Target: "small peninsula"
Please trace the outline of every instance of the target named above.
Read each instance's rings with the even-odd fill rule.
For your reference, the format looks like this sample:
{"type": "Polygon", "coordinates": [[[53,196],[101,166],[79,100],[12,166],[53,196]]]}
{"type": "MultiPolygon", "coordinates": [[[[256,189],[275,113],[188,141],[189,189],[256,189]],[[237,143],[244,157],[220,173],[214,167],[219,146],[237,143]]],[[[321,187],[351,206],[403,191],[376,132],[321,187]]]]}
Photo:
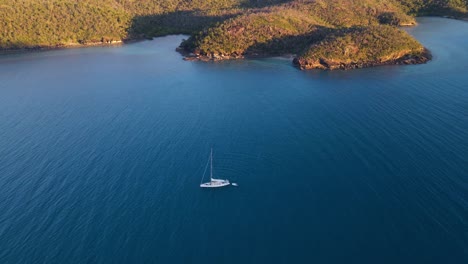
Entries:
{"type": "Polygon", "coordinates": [[[424,63],[431,59],[431,53],[414,39],[405,32],[395,27],[379,25],[381,26],[351,28],[328,35],[325,40],[313,44],[293,60],[294,65],[302,69],[325,69],[329,70],[338,69],[350,69],[392,64],[417,64],[424,63]]]}
{"type": "Polygon", "coordinates": [[[78,0],[0,0],[0,52],[5,53],[29,50],[96,45],[106,45],[172,34],[186,34],[191,36],[181,44],[179,50],[190,60],[221,60],[294,54],[293,64],[302,69],[349,69],[391,64],[413,64],[424,63],[431,59],[430,52],[399,27],[416,26],[415,16],[442,16],[456,18],[467,18],[468,0],[300,0],[142,0],[136,1],[114,0],[78,0]]]}

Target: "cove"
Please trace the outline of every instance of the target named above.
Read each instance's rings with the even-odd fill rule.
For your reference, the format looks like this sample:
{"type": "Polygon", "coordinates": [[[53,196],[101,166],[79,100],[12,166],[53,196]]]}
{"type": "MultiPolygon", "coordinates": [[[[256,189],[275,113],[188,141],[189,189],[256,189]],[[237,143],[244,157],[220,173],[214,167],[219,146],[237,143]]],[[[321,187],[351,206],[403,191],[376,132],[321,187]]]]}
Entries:
{"type": "Polygon", "coordinates": [[[57,50],[0,57],[0,259],[3,263],[468,263],[467,213],[468,203],[467,161],[468,157],[468,22],[437,18],[420,18],[418,27],[407,30],[433,52],[433,60],[423,65],[381,67],[349,71],[298,71],[287,59],[275,58],[208,63],[183,61],[175,49],[184,36],[170,36],[118,47],[57,50]],[[207,191],[198,187],[211,146],[214,148],[215,175],[239,183],[239,187],[207,191]]]}

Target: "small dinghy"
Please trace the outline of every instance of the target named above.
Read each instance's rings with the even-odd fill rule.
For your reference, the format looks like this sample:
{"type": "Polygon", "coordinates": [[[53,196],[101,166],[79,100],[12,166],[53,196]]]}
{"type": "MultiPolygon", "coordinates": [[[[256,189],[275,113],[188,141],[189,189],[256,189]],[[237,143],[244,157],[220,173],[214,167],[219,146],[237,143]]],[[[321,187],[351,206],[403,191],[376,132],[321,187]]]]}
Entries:
{"type": "Polygon", "coordinates": [[[231,183],[232,186],[236,186],[237,188],[238,184],[236,183],[231,183]]]}
{"type": "MultiPolygon", "coordinates": [[[[203,180],[205,173],[203,175],[200,186],[202,188],[211,188],[222,187],[230,185],[230,184],[229,180],[225,179],[217,179],[213,178],[213,160],[212,149],[211,149],[209,161],[210,161],[210,181],[205,183],[203,183],[203,180]]],[[[205,171],[206,173],[206,169],[205,167],[205,171]]]]}

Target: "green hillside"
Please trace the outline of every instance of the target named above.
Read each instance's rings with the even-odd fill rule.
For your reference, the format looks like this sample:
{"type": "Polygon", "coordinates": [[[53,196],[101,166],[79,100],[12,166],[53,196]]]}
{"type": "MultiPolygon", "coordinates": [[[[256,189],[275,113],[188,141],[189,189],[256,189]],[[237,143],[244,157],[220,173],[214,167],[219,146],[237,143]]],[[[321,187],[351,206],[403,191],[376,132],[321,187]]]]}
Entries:
{"type": "Polygon", "coordinates": [[[236,58],[245,55],[275,55],[283,53],[297,53],[307,46],[310,42],[319,40],[334,29],[363,25],[367,26],[385,23],[397,25],[415,25],[414,17],[409,16],[404,13],[399,5],[391,4],[382,0],[370,0],[366,4],[361,1],[337,0],[318,0],[316,1],[297,1],[272,7],[268,7],[229,19],[225,22],[197,34],[181,45],[186,49],[201,56],[217,59],[232,57],[236,58]],[[372,8],[368,7],[372,2],[372,8]]]}
{"type": "MultiPolygon", "coordinates": [[[[60,47],[69,45],[111,43],[116,41],[147,38],[169,34],[188,34],[192,36],[181,45],[187,51],[195,54],[196,58],[213,59],[222,59],[237,58],[245,56],[272,55],[291,53],[305,55],[314,45],[339,32],[349,32],[345,29],[371,27],[373,31],[377,25],[388,25],[385,30],[390,34],[380,36],[383,42],[400,47],[400,41],[407,41],[409,46],[413,39],[389,28],[397,26],[415,25],[414,15],[434,15],[460,17],[467,17],[468,0],[98,0],[0,0],[0,49],[7,50],[29,48],[60,47]]],[[[349,36],[357,38],[368,31],[357,31],[349,36]]]]}
{"type": "MultiPolygon", "coordinates": [[[[61,46],[76,43],[86,43],[137,38],[173,33],[190,33],[225,18],[230,14],[237,14],[240,9],[259,6],[256,1],[238,0],[98,0],[0,0],[0,48],[18,48],[44,46],[46,47],[61,46]]],[[[262,1],[262,4],[276,3],[272,1],[262,1]]]]}
{"type": "Polygon", "coordinates": [[[385,64],[411,64],[427,62],[431,57],[430,53],[418,42],[402,30],[397,29],[398,26],[411,26],[416,24],[414,17],[409,14],[427,14],[428,10],[438,11],[440,15],[449,14],[465,14],[462,7],[466,6],[466,2],[454,1],[423,1],[345,0],[301,0],[259,9],[229,19],[194,35],[180,46],[189,52],[190,59],[217,60],[240,58],[247,56],[269,56],[285,54],[300,54],[294,62],[302,69],[318,68],[323,69],[343,69],[367,67],[385,64]]]}
{"type": "Polygon", "coordinates": [[[121,9],[113,8],[98,1],[65,1],[61,0],[45,1],[40,1],[0,0],[0,47],[7,48],[18,48],[34,46],[45,46],[64,45],[70,43],[84,43],[94,41],[100,41],[104,39],[120,40],[126,36],[131,16],[121,9]]]}
{"type": "Polygon", "coordinates": [[[323,41],[313,44],[294,60],[294,64],[303,69],[341,69],[358,68],[388,64],[396,64],[400,63],[404,64],[423,63],[430,59],[430,55],[425,48],[405,32],[397,28],[389,26],[380,25],[379,26],[348,28],[328,35],[323,41]]]}
{"type": "Polygon", "coordinates": [[[467,16],[468,8],[468,0],[399,0],[403,7],[404,6],[406,11],[412,14],[419,15],[427,15],[444,16],[465,17],[467,16]]]}

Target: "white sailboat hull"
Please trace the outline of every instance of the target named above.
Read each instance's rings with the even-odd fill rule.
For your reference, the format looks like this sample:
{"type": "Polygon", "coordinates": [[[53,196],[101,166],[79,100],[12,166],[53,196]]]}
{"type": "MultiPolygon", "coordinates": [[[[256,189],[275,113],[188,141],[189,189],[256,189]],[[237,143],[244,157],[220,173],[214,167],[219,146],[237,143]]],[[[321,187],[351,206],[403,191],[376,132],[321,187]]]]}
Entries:
{"type": "MultiPolygon", "coordinates": [[[[217,179],[213,178],[213,152],[211,148],[210,156],[210,160],[209,158],[210,164],[210,182],[202,183],[200,185],[201,188],[215,188],[222,187],[230,185],[230,184],[229,180],[223,179],[217,179]]],[[[204,175],[203,173],[202,182],[203,180],[204,175]]],[[[205,170],[206,172],[206,167],[205,170]]]]}
{"type": "Polygon", "coordinates": [[[206,183],[200,184],[200,187],[205,188],[213,188],[222,187],[230,185],[230,184],[229,180],[216,179],[212,179],[211,181],[206,183]]]}

